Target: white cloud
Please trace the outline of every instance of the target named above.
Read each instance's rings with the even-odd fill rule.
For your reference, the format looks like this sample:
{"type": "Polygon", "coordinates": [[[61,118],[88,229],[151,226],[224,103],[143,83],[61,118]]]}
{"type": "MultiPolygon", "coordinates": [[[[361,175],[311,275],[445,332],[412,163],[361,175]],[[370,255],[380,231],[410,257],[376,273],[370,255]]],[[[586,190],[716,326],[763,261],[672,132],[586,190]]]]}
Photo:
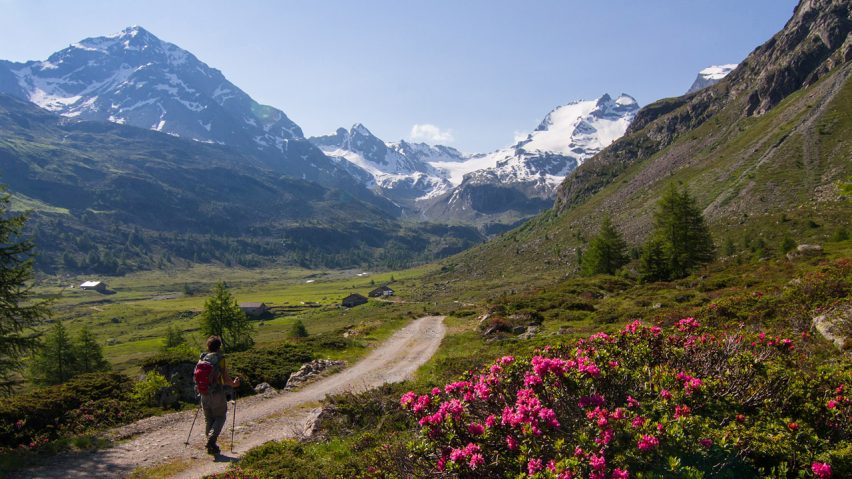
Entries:
{"type": "Polygon", "coordinates": [[[454,138],[451,130],[441,130],[438,126],[431,124],[416,124],[412,126],[410,134],[410,139],[414,141],[422,141],[430,143],[450,143],[454,141],[454,138]]]}

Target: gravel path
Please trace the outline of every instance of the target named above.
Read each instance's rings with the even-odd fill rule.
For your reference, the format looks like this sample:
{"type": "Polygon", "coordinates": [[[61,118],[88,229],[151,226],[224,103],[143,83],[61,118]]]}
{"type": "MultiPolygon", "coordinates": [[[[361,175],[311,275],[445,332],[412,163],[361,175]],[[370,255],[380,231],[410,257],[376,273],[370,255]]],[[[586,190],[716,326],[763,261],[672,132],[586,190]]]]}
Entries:
{"type": "Polygon", "coordinates": [[[114,447],[92,453],[59,454],[38,467],[16,473],[13,478],[81,479],[86,478],[123,478],[138,467],[148,467],[166,463],[183,463],[186,467],[175,477],[182,479],[198,478],[204,475],[220,472],[249,449],[269,441],[304,436],[319,411],[319,403],[326,395],[351,391],[358,392],[406,379],[436,351],[445,333],[442,316],[428,316],[416,320],[396,333],[362,360],[350,367],[295,391],[240,399],[237,406],[234,452],[230,452],[230,440],[232,411],[229,407],[228,423],[219,440],[223,453],[214,460],[204,452],[203,416],[199,415],[188,447],[184,446],[195,412],[188,411],[145,419],[111,432],[113,439],[124,440],[114,447]]]}

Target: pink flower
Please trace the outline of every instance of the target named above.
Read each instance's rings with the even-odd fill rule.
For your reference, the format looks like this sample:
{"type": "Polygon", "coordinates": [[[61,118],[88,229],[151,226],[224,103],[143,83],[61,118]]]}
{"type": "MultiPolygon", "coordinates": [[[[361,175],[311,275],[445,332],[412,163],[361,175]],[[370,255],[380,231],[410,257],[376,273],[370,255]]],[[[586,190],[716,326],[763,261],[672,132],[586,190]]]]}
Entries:
{"type": "Polygon", "coordinates": [[[709,438],[704,438],[700,440],[699,439],[699,444],[703,447],[709,449],[713,444],[713,440],[709,438]]]}
{"type": "Polygon", "coordinates": [[[436,469],[441,472],[445,471],[446,465],[446,461],[448,460],[448,456],[444,455],[442,455],[438,460],[436,464],[436,469]]]}
{"type": "Polygon", "coordinates": [[[494,427],[496,420],[495,416],[493,415],[489,415],[486,419],[485,423],[486,427],[490,428],[494,427]]]}
{"type": "Polygon", "coordinates": [[[831,466],[826,463],[816,462],[812,462],[811,469],[814,475],[815,476],[821,479],[827,479],[831,477],[832,471],[831,466]]]}
{"type": "Polygon", "coordinates": [[[683,332],[694,329],[700,327],[700,323],[693,318],[689,317],[680,320],[677,324],[677,327],[679,331],[683,332]]]}
{"type": "Polygon", "coordinates": [[[533,458],[528,461],[527,469],[530,476],[534,475],[543,468],[542,461],[541,459],[533,458]]]}
{"type": "Polygon", "coordinates": [[[441,395],[440,394],[441,392],[440,388],[436,387],[434,387],[431,392],[433,396],[441,395]]]}
{"type": "Polygon", "coordinates": [[[639,401],[638,401],[634,398],[632,396],[628,396],[627,401],[629,408],[633,408],[641,406],[640,405],[639,401]]]}
{"type": "Polygon", "coordinates": [[[637,444],[637,448],[642,451],[648,451],[655,448],[659,445],[659,440],[655,436],[649,435],[643,435],[637,444]]]}
{"type": "Polygon", "coordinates": [[[412,402],[417,398],[417,396],[413,391],[409,391],[402,396],[400,400],[400,404],[403,408],[407,409],[412,402]]]}
{"type": "Polygon", "coordinates": [[[595,470],[602,470],[606,467],[606,462],[605,458],[603,454],[599,455],[592,454],[589,458],[589,463],[591,467],[595,470]]]}
{"type": "Polygon", "coordinates": [[[611,477],[613,478],[611,479],[629,479],[629,475],[628,471],[617,468],[615,468],[612,473],[611,477]]]}
{"type": "Polygon", "coordinates": [[[827,403],[827,408],[831,410],[836,408],[837,405],[837,401],[833,400],[829,400],[827,403]]]}
{"type": "Polygon", "coordinates": [[[664,399],[671,399],[672,396],[669,390],[667,389],[662,389],[660,392],[660,396],[664,399]]]}
{"type": "Polygon", "coordinates": [[[574,476],[570,470],[564,470],[558,475],[557,479],[573,479],[574,476]]]}
{"type": "Polygon", "coordinates": [[[518,445],[517,441],[514,437],[510,436],[507,436],[506,439],[507,446],[509,450],[513,450],[517,449],[518,445]]]}
{"type": "Polygon", "coordinates": [[[683,417],[687,417],[691,414],[691,409],[686,405],[678,405],[675,407],[675,411],[674,418],[677,419],[683,417]]]}
{"type": "Polygon", "coordinates": [[[641,416],[638,416],[633,419],[631,424],[633,428],[638,428],[642,427],[645,423],[646,419],[641,416]]]}
{"type": "Polygon", "coordinates": [[[478,436],[483,434],[485,429],[483,425],[476,423],[471,423],[468,427],[468,431],[471,435],[478,436]]]}
{"type": "Polygon", "coordinates": [[[479,466],[484,465],[485,461],[483,456],[481,455],[483,454],[475,453],[470,456],[469,462],[469,466],[471,469],[475,469],[479,466]]]}
{"type": "Polygon", "coordinates": [[[515,360],[516,359],[512,356],[505,356],[501,358],[500,357],[499,363],[503,365],[512,364],[515,360]]]}

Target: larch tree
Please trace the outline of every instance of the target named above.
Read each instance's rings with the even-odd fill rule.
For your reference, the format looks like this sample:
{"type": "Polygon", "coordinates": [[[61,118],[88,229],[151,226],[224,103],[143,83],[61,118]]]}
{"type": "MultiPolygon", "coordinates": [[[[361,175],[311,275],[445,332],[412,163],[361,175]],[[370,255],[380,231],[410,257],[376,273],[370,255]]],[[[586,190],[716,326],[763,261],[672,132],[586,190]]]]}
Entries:
{"type": "Polygon", "coordinates": [[[33,244],[30,240],[23,238],[23,228],[26,222],[26,215],[10,212],[10,197],[4,187],[0,187],[0,394],[9,395],[21,380],[18,373],[23,366],[22,359],[27,356],[37,347],[38,339],[33,327],[50,315],[46,303],[35,301],[32,294],[33,266],[33,244]]]}
{"type": "Polygon", "coordinates": [[[224,284],[220,282],[214,288],[210,296],[206,299],[203,312],[201,316],[201,329],[204,336],[215,335],[221,337],[226,349],[233,351],[240,351],[248,349],[255,343],[252,337],[253,328],[246,315],[240,308],[224,284]]]}
{"type": "Polygon", "coordinates": [[[76,373],[84,373],[110,370],[110,363],[104,358],[102,346],[98,343],[88,327],[84,326],[80,331],[76,342],[73,346],[74,361],[76,365],[76,373]]]}
{"type": "MultiPolygon", "coordinates": [[[[654,230],[651,241],[659,244],[663,250],[665,265],[653,264],[654,273],[640,268],[643,277],[659,276],[660,271],[667,271],[666,277],[660,279],[673,279],[685,277],[699,265],[712,261],[716,255],[712,237],[695,198],[691,196],[685,186],[670,184],[658,202],[654,217],[654,230]]],[[[646,268],[651,266],[650,261],[659,261],[657,244],[645,249],[646,257],[642,259],[640,266],[646,268]],[[653,253],[653,258],[647,255],[653,253]]]]}
{"type": "Polygon", "coordinates": [[[44,338],[42,343],[33,357],[30,366],[31,379],[34,384],[41,385],[52,385],[64,383],[76,374],[78,367],[76,363],[75,348],[67,331],[59,320],[44,338]]]}
{"type": "Polygon", "coordinates": [[[612,223],[609,216],[605,216],[597,236],[591,240],[588,249],[582,257],[581,273],[588,276],[598,274],[615,274],[623,265],[628,264],[627,245],[618,231],[612,223]]]}

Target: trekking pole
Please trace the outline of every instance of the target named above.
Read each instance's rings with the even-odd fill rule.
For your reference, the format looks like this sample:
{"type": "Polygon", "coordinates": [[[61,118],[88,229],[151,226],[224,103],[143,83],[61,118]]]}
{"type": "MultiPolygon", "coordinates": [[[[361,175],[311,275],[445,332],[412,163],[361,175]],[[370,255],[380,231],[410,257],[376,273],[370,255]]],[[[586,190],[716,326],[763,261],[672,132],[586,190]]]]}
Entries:
{"type": "Polygon", "coordinates": [[[189,433],[185,442],[185,449],[189,444],[189,440],[196,421],[200,410],[201,410],[200,397],[199,399],[199,406],[196,410],[196,413],[193,420],[189,433]]]}
{"type": "Polygon", "coordinates": [[[236,389],[233,390],[234,398],[234,403],[232,423],[231,451],[233,453],[234,451],[234,436],[236,416],[237,394],[237,393],[236,389]]]}

